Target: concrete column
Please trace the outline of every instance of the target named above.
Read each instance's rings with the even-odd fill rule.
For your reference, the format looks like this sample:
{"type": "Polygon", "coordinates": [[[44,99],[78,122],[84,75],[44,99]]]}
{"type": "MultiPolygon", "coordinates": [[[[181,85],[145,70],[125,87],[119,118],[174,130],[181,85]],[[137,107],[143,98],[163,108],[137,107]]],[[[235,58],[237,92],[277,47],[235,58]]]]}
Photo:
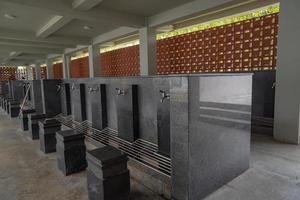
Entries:
{"type": "Polygon", "coordinates": [[[91,45],[88,47],[89,55],[89,73],[91,78],[98,77],[102,76],[101,75],[101,71],[100,52],[100,46],[98,45],[91,45]]]}
{"type": "Polygon", "coordinates": [[[32,80],[33,78],[32,70],[31,66],[27,66],[26,69],[27,76],[27,80],[32,80]]]}
{"type": "Polygon", "coordinates": [[[299,51],[300,47],[300,42],[299,38],[300,32],[300,27],[297,19],[300,19],[300,11],[299,13],[300,4],[300,0],[280,0],[279,32],[278,55],[278,60],[276,76],[276,84],[275,107],[274,136],[276,140],[289,143],[296,144],[300,143],[299,125],[300,117],[300,91],[299,87],[300,83],[300,69],[299,65],[300,61],[299,51]]]}
{"type": "Polygon", "coordinates": [[[71,60],[71,56],[66,54],[63,54],[63,78],[65,79],[69,79],[70,77],[70,68],[71,60]]]}
{"type": "Polygon", "coordinates": [[[53,79],[54,78],[53,69],[53,60],[49,59],[47,59],[46,62],[47,75],[47,79],[53,79]]]}
{"type": "Polygon", "coordinates": [[[156,75],[156,65],[157,67],[156,58],[156,32],[154,28],[145,27],[145,28],[140,29],[139,33],[140,41],[140,75],[144,76],[151,75],[156,75]]]}
{"type": "Polygon", "coordinates": [[[36,63],[35,66],[35,78],[36,80],[40,80],[41,78],[41,64],[40,63],[36,63]]]}

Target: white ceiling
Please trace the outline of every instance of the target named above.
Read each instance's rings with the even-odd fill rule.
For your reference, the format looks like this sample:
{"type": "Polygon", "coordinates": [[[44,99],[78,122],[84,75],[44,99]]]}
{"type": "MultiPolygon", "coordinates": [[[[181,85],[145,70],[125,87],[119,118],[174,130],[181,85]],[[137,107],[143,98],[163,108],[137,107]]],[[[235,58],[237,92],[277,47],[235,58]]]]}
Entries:
{"type": "Polygon", "coordinates": [[[97,6],[97,8],[111,9],[112,10],[126,12],[139,15],[145,16],[149,16],[154,15],[166,10],[176,7],[185,3],[187,3],[192,1],[194,0],[107,0],[102,2],[102,3],[97,6]]]}
{"type": "Polygon", "coordinates": [[[24,64],[29,64],[37,58],[43,59],[49,54],[53,54],[62,53],[65,48],[73,48],[79,45],[89,45],[92,38],[120,27],[126,27],[139,28],[145,26],[146,18],[150,16],[188,2],[193,0],[0,0],[0,64],[13,64],[17,59],[18,63],[24,61],[24,64]],[[8,19],[4,17],[5,14],[16,15],[15,19],[8,19]],[[84,26],[93,27],[89,30],[84,30],[84,26]],[[8,56],[13,52],[15,56],[8,56]]]}
{"type": "MultiPolygon", "coordinates": [[[[31,64],[38,59],[45,59],[48,54],[61,54],[67,48],[74,48],[79,45],[89,45],[95,36],[107,35],[113,30],[118,30],[118,28],[140,28],[146,26],[146,19],[154,16],[170,9],[180,6],[187,6],[187,8],[192,8],[191,3],[205,3],[202,5],[212,6],[218,2],[231,2],[232,0],[135,0],[0,0],[0,65],[18,63],[31,64]],[[12,20],[4,17],[5,14],[15,15],[17,17],[12,20]],[[92,30],[85,30],[83,26],[91,26],[92,30]]],[[[235,1],[254,1],[252,0],[233,0],[235,1]]],[[[207,8],[199,6],[199,10],[207,8]]],[[[186,12],[185,7],[181,11],[186,12]]],[[[172,15],[177,14],[171,12],[172,15]]]]}

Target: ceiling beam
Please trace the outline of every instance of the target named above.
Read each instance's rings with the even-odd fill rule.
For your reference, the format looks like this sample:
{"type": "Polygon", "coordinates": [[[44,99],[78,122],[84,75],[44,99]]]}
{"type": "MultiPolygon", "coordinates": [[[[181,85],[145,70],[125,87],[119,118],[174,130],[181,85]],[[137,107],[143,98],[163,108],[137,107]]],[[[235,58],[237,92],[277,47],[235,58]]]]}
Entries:
{"type": "Polygon", "coordinates": [[[6,39],[20,41],[33,42],[37,42],[42,44],[61,45],[73,46],[78,44],[82,45],[86,45],[90,44],[91,40],[90,38],[84,37],[66,37],[52,36],[48,38],[39,38],[35,37],[32,33],[28,32],[16,31],[5,29],[1,29],[0,27],[0,39],[6,39]]]}
{"type": "Polygon", "coordinates": [[[27,53],[32,54],[52,54],[50,53],[57,54],[62,54],[63,52],[63,50],[62,49],[46,48],[34,47],[18,46],[4,45],[0,44],[0,49],[3,49],[7,51],[8,52],[13,52],[11,51],[27,53]]]}
{"type": "Polygon", "coordinates": [[[57,16],[52,17],[46,24],[37,31],[36,36],[42,38],[46,38],[60,29],[73,20],[73,18],[56,15],[57,16]]]}
{"type": "Polygon", "coordinates": [[[89,10],[97,5],[103,1],[104,0],[74,0],[72,3],[72,8],[75,9],[85,11],[89,10]]]}
{"type": "Polygon", "coordinates": [[[105,23],[117,25],[122,26],[126,26],[139,28],[145,26],[146,22],[145,17],[137,15],[126,13],[119,12],[105,9],[93,9],[88,12],[77,10],[72,9],[72,6],[68,5],[66,1],[56,0],[51,0],[51,3],[45,3],[45,1],[21,0],[0,0],[0,6],[2,5],[14,7],[16,9],[26,10],[29,8],[36,8],[41,10],[48,14],[64,16],[76,19],[79,19],[96,23],[105,23]]]}
{"type": "Polygon", "coordinates": [[[27,60],[31,61],[41,59],[46,59],[46,55],[22,55],[18,56],[14,56],[10,58],[12,59],[17,60],[27,60]]]}
{"type": "Polygon", "coordinates": [[[131,35],[138,32],[138,29],[127,27],[122,27],[115,29],[111,31],[100,35],[94,38],[93,39],[92,41],[93,45],[99,44],[112,41],[113,40],[124,37],[131,35]]]}
{"type": "Polygon", "coordinates": [[[223,11],[231,8],[240,6],[258,1],[259,0],[212,0],[206,1],[200,0],[196,0],[166,11],[150,17],[148,19],[148,24],[150,27],[154,27],[161,26],[176,22],[177,21],[183,20],[201,15],[205,15],[209,14],[223,11]]]}
{"type": "Polygon", "coordinates": [[[4,39],[0,38],[0,44],[14,46],[18,46],[33,47],[50,48],[58,49],[59,48],[63,49],[66,48],[73,48],[77,46],[75,45],[62,45],[46,43],[33,42],[21,41],[8,39],[4,39]]]}

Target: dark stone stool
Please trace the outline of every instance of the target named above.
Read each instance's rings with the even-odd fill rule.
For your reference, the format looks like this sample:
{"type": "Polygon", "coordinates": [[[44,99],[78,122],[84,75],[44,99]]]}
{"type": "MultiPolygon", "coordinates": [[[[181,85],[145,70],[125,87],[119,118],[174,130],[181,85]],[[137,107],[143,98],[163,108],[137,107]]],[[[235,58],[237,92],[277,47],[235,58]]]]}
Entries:
{"type": "Polygon", "coordinates": [[[11,118],[15,118],[19,116],[20,110],[20,102],[16,101],[10,101],[9,104],[9,113],[11,118]]]}
{"type": "Polygon", "coordinates": [[[46,116],[45,114],[29,114],[28,117],[29,134],[29,135],[32,139],[33,140],[39,139],[39,121],[45,120],[46,116]]]}
{"type": "Polygon", "coordinates": [[[80,134],[78,133],[74,130],[66,130],[62,131],[58,131],[56,134],[56,150],[57,154],[58,168],[65,174],[63,175],[67,175],[81,171],[86,169],[87,165],[86,156],[86,149],[84,141],[85,137],[84,134],[80,134]]]}
{"type": "Polygon", "coordinates": [[[28,114],[34,113],[36,111],[33,109],[22,109],[21,112],[20,120],[21,122],[21,127],[23,131],[27,131],[28,129],[28,114]]]}
{"type": "Polygon", "coordinates": [[[39,121],[39,128],[40,128],[39,132],[40,146],[40,150],[44,152],[44,153],[48,153],[55,152],[56,150],[56,138],[55,136],[56,132],[61,130],[61,123],[55,119],[46,119],[43,121],[39,121]]]}
{"type": "Polygon", "coordinates": [[[130,180],[129,171],[127,168],[127,163],[128,159],[127,156],[117,149],[109,146],[104,146],[106,147],[96,149],[91,151],[87,152],[87,162],[88,160],[87,176],[88,194],[90,200],[130,200],[130,180]]]}

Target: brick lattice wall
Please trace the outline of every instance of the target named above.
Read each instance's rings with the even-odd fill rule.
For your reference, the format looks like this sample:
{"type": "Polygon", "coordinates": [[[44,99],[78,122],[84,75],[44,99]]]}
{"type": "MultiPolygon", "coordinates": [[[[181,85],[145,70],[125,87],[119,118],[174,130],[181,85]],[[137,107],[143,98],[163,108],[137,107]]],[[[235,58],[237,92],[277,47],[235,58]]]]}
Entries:
{"type": "Polygon", "coordinates": [[[17,69],[14,67],[0,67],[0,81],[13,80],[17,79],[16,78],[17,69]]]}
{"type": "Polygon", "coordinates": [[[40,68],[41,72],[41,79],[47,79],[47,68],[46,67],[42,67],[40,68]]]}
{"type": "Polygon", "coordinates": [[[252,71],[269,70],[276,69],[277,49],[278,25],[278,13],[270,15],[240,22],[223,26],[195,32],[159,40],[157,44],[157,74],[170,74],[210,72],[231,72],[252,71]]]}
{"type": "Polygon", "coordinates": [[[101,53],[101,75],[104,76],[138,76],[140,73],[139,52],[139,45],[135,45],[135,46],[128,47],[107,52],[103,53],[101,53]]]}
{"type": "Polygon", "coordinates": [[[53,65],[53,75],[54,79],[63,79],[63,64],[61,63],[57,63],[53,65]]]}
{"type": "MultiPolygon", "coordinates": [[[[179,74],[223,72],[243,72],[267,70],[272,70],[276,69],[277,53],[278,23],[279,13],[269,15],[255,18],[231,24],[194,32],[162,39],[157,41],[157,74],[179,74]]],[[[107,52],[101,54],[101,67],[103,76],[128,76],[139,75],[140,71],[139,58],[139,45],[124,48],[107,52]]]]}
{"type": "Polygon", "coordinates": [[[70,66],[71,74],[71,78],[84,78],[89,77],[89,62],[88,57],[82,57],[84,58],[79,58],[71,61],[71,68],[70,66]]]}

